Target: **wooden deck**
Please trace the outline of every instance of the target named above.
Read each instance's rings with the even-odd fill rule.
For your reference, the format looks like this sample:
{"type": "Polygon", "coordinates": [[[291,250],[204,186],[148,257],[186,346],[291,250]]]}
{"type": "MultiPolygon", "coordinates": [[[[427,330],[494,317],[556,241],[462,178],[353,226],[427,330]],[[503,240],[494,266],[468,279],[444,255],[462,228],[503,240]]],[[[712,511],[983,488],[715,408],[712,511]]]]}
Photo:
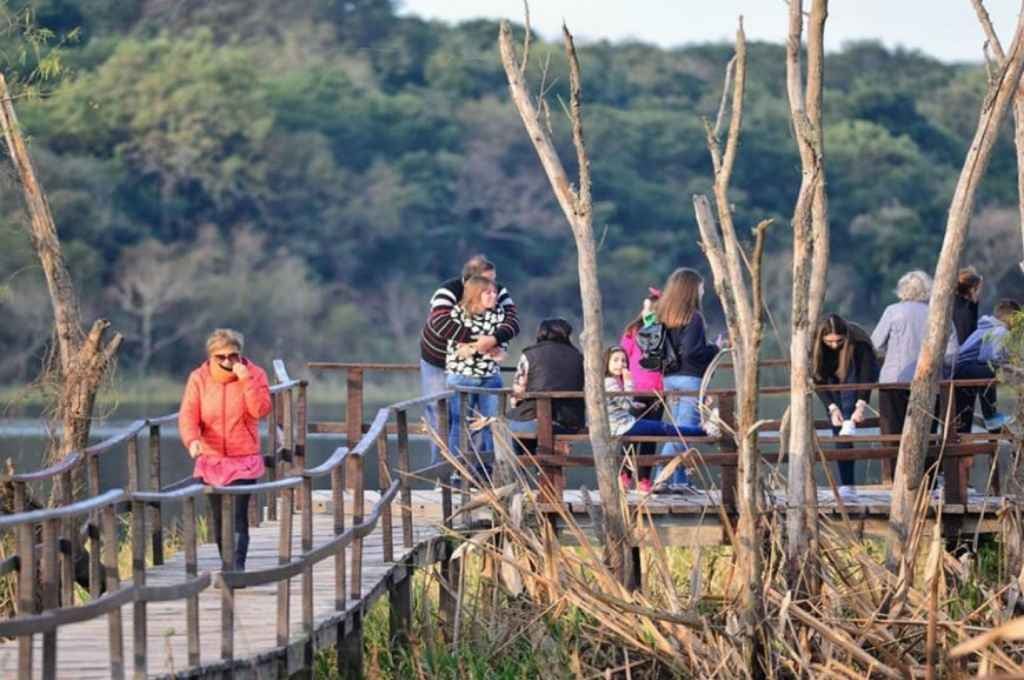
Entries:
{"type": "MultiPolygon", "coordinates": [[[[221,592],[211,586],[200,595],[201,667],[182,672],[187,666],[187,642],[184,629],[185,605],[183,601],[148,604],[148,677],[216,677],[232,668],[235,678],[276,677],[301,668],[301,578],[291,579],[291,647],[287,650],[277,647],[275,634],[276,584],[235,591],[235,615],[234,662],[231,666],[220,659],[221,592]]],[[[403,549],[400,523],[394,527],[395,562],[383,563],[382,531],[376,530],[364,540],[362,599],[350,600],[345,613],[334,610],[333,563],[328,559],[314,568],[315,625],[320,647],[332,644],[353,614],[363,612],[387,592],[390,579],[405,577],[405,561],[425,565],[437,560],[441,518],[440,491],[413,491],[414,549],[403,549]]],[[[721,544],[724,534],[718,510],[719,491],[698,491],[693,493],[644,496],[633,491],[628,495],[631,508],[649,513],[655,529],[669,545],[721,544]]],[[[106,616],[58,628],[58,677],[79,680],[110,677],[106,616]]],[[[884,531],[892,491],[877,487],[859,487],[860,502],[845,503],[845,512],[860,533],[867,534],[884,531]]],[[[998,531],[998,512],[1007,499],[973,493],[965,505],[944,507],[944,516],[961,516],[960,530],[965,533],[998,531]]],[[[278,522],[266,522],[251,531],[248,567],[253,570],[278,564],[278,522]]],[[[329,492],[314,492],[314,545],[325,543],[334,536],[329,492]]],[[[184,579],[183,554],[177,553],[162,566],[146,569],[147,585],[172,585],[184,579]]],[[[9,641],[0,646],[0,678],[17,678],[17,642],[9,641]]],[[[581,491],[564,491],[565,507],[585,530],[590,524],[581,491]]],[[[215,573],[221,566],[215,545],[203,544],[199,552],[199,570],[215,573]]],[[[824,516],[842,518],[831,491],[819,488],[819,506],[824,516]]],[[[124,643],[130,671],[132,642],[132,606],[122,608],[124,643]]],[[[34,638],[36,656],[42,652],[42,635],[34,638]]],[[[772,495],[779,509],[785,506],[784,494],[772,495]]],[[[300,537],[294,536],[293,554],[301,554],[300,537]]],[[[377,501],[377,493],[367,492],[368,505],[377,501]]],[[[487,513],[476,513],[476,519],[486,519],[487,513]]],[[[35,677],[42,677],[37,663],[35,677]]]]}
{"type": "MultiPolygon", "coordinates": [[[[406,559],[418,565],[435,561],[431,552],[437,544],[440,494],[437,499],[438,512],[416,512],[413,550],[403,549],[401,523],[393,527],[395,562],[383,563],[382,531],[378,530],[366,537],[363,546],[362,599],[349,601],[346,613],[334,609],[334,573],[332,560],[325,560],[314,567],[314,594],[315,624],[318,636],[337,636],[336,625],[343,624],[355,612],[364,611],[386,592],[389,579],[404,576],[406,559]]],[[[292,647],[287,654],[275,645],[276,583],[235,591],[234,678],[259,677],[279,677],[282,667],[300,668],[301,662],[287,659],[301,654],[301,577],[291,578],[290,623],[292,647]],[[278,655],[277,662],[266,657],[278,655]]],[[[148,604],[148,677],[169,677],[216,676],[218,669],[228,670],[220,657],[221,591],[212,586],[201,593],[199,602],[201,659],[204,668],[180,672],[187,667],[187,642],[185,632],[185,604],[184,600],[148,604]]],[[[58,678],[89,680],[110,677],[107,618],[103,617],[58,628],[58,678]]],[[[265,522],[252,530],[247,566],[250,570],[278,565],[278,522],[265,522]]],[[[163,565],[146,570],[147,585],[172,585],[184,579],[184,557],[178,552],[163,565]]],[[[0,645],[0,678],[17,678],[17,642],[12,640],[0,645]]],[[[314,545],[324,544],[334,537],[333,516],[318,513],[314,515],[314,545]]],[[[198,571],[218,572],[221,564],[215,544],[202,544],[199,551],[198,571]]],[[[131,676],[132,606],[122,607],[126,675],[131,676]]],[[[42,636],[34,637],[36,659],[41,658],[42,636]]],[[[293,542],[293,555],[302,554],[298,531],[293,542]]],[[[368,491],[366,495],[369,504],[376,502],[377,494],[368,491]]],[[[422,507],[422,499],[416,493],[413,505],[422,507]]],[[[37,662],[34,677],[43,677],[37,662]]]]}

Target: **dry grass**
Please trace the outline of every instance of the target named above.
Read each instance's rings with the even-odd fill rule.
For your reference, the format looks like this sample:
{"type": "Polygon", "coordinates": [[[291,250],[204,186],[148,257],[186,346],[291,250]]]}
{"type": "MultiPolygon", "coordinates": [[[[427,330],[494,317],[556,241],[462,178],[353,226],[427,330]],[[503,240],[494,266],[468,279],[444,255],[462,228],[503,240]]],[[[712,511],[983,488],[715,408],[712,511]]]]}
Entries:
{"type": "MultiPolygon", "coordinates": [[[[445,641],[433,626],[419,636],[399,665],[371,654],[382,677],[403,677],[398,668],[414,677],[520,677],[497,672],[505,653],[516,657],[524,643],[545,661],[521,677],[730,678],[756,676],[742,656],[739,639],[736,568],[731,547],[683,549],[661,545],[643,506],[629,510],[634,535],[647,537],[642,544],[644,585],[634,593],[619,584],[602,560],[602,547],[568,512],[560,511],[558,536],[537,504],[555,502],[536,488],[536,470],[526,457],[516,457],[511,466],[512,483],[497,489],[476,480],[482,490],[470,504],[487,510],[497,520],[493,529],[462,536],[455,556],[467,565],[461,583],[449,584],[459,595],[459,624],[453,639],[445,641]],[[488,665],[496,675],[483,675],[457,664],[467,643],[474,651],[469,657],[488,665]],[[456,664],[444,670],[435,667],[439,654],[456,664]]],[[[782,517],[769,509],[762,517],[765,558],[763,617],[759,630],[760,672],[767,677],[974,677],[992,674],[1024,677],[1024,646],[1014,639],[1024,636],[1024,623],[1013,620],[1022,577],[1002,574],[997,544],[985,545],[976,557],[958,558],[947,552],[940,525],[924,520],[930,490],[922,487],[919,516],[909,541],[917,559],[909,573],[894,574],[883,567],[881,544],[858,538],[847,524],[820,518],[819,591],[811,596],[797,596],[786,587],[782,572],[782,517]]],[[[448,456],[463,478],[474,478],[474,467],[448,456]]]]}

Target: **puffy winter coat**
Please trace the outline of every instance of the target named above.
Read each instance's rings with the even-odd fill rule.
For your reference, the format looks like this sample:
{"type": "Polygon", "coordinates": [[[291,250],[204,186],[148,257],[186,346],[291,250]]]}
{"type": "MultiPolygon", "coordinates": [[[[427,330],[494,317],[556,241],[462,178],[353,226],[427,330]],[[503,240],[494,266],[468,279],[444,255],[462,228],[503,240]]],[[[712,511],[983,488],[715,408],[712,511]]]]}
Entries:
{"type": "Polygon", "coordinates": [[[259,420],[269,414],[272,406],[266,372],[247,359],[242,358],[250,373],[246,381],[237,379],[221,382],[215,379],[207,361],[190,374],[182,401],[179,417],[179,431],[181,439],[187,449],[195,440],[201,441],[201,454],[196,460],[194,476],[209,484],[224,486],[238,479],[254,479],[263,475],[264,465],[260,451],[259,420]]]}

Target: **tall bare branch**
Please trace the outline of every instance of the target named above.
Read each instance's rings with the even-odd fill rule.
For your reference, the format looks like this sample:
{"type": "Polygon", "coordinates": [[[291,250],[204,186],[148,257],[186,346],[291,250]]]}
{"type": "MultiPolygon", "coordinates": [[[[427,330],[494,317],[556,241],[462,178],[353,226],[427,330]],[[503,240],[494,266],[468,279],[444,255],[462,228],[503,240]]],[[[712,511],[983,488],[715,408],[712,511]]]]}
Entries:
{"type": "Polygon", "coordinates": [[[746,67],[746,44],[741,18],[736,36],[736,53],[726,72],[724,89],[733,88],[729,130],[724,153],[720,150],[718,135],[723,115],[724,99],[714,128],[706,124],[708,147],[714,171],[714,191],[718,213],[718,225],[706,196],[694,195],[694,206],[701,237],[701,244],[711,267],[715,288],[722,302],[730,337],[734,348],[734,370],[737,388],[736,432],[739,453],[736,497],[739,517],[735,542],[742,602],[741,627],[744,661],[752,670],[758,667],[764,645],[761,632],[763,604],[762,543],[760,524],[759,473],[760,458],[756,428],[758,408],[759,353],[763,335],[763,309],[761,273],[765,231],[770,221],[763,221],[755,230],[755,245],[750,272],[754,294],[752,303],[742,261],[744,255],[735,231],[728,191],[732,171],[738,152],[742,121],[746,67]]]}
{"type": "Polygon", "coordinates": [[[813,0],[809,21],[807,82],[804,88],[800,53],[804,18],[802,0],[790,0],[789,29],[786,48],[787,91],[794,134],[801,160],[802,180],[792,219],[793,235],[793,274],[790,360],[791,368],[790,431],[787,485],[787,575],[791,586],[813,589],[816,581],[813,556],[817,542],[817,500],[813,474],[814,449],[813,392],[810,369],[813,331],[823,305],[828,263],[828,233],[822,125],[823,49],[824,26],[827,16],[827,0],[813,0]]]}
{"type": "MultiPolygon", "coordinates": [[[[1017,161],[1018,199],[1018,210],[1020,217],[1020,222],[1022,245],[1024,250],[1024,91],[1018,82],[1013,100],[1014,140],[1017,161]]],[[[1001,67],[1006,64],[1006,55],[987,11],[982,0],[971,0],[986,37],[986,44],[1001,67]]],[[[1019,265],[1024,270],[1024,258],[1019,265]]]]}
{"type": "Polygon", "coordinates": [[[628,533],[618,485],[618,462],[615,450],[612,446],[605,400],[602,337],[602,302],[597,271],[596,247],[593,235],[590,171],[583,133],[580,70],[573,37],[563,25],[564,44],[570,69],[571,96],[569,110],[578,166],[578,192],[573,189],[549,134],[530,98],[521,66],[516,57],[507,22],[502,22],[499,34],[499,49],[513,100],[574,236],[577,248],[580,288],[584,325],[581,340],[584,357],[586,407],[589,415],[589,436],[594,458],[604,515],[604,542],[606,560],[621,584],[627,583],[630,577],[626,557],[628,533]]]}

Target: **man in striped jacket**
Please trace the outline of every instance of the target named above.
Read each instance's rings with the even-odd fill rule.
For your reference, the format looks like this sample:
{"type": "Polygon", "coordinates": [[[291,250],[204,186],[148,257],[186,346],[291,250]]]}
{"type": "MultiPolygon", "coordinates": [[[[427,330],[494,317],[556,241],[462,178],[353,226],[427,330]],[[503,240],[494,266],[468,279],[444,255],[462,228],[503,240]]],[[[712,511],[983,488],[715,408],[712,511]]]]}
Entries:
{"type": "MultiPolygon", "coordinates": [[[[421,355],[420,365],[421,375],[421,388],[423,396],[446,391],[445,360],[448,340],[452,340],[458,343],[474,343],[477,351],[483,353],[514,338],[520,332],[516,306],[506,288],[498,284],[498,304],[504,308],[505,319],[492,336],[474,337],[468,328],[451,317],[452,308],[462,299],[464,281],[475,275],[485,276],[494,280],[496,273],[495,266],[481,253],[468,259],[463,267],[461,277],[444,282],[433,294],[430,301],[430,310],[420,339],[421,355]]],[[[436,405],[428,405],[425,410],[428,423],[436,430],[438,426],[436,405]]],[[[437,447],[432,444],[432,462],[438,462],[437,447]]]]}

